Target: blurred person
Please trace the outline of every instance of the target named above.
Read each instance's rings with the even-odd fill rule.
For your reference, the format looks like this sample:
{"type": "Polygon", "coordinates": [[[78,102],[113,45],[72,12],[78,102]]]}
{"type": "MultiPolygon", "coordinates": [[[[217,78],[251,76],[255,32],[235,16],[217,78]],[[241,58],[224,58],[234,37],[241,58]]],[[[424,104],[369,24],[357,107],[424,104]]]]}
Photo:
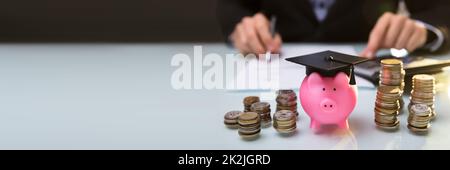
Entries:
{"type": "Polygon", "coordinates": [[[367,42],[367,47],[359,54],[372,59],[378,50],[387,48],[406,49],[410,52],[417,51],[422,51],[434,53],[441,52],[448,50],[448,28],[450,24],[450,1],[446,0],[365,0],[284,0],[280,1],[270,0],[219,0],[217,9],[218,17],[224,35],[231,44],[242,53],[262,54],[268,51],[279,53],[283,42],[321,42],[325,43],[348,42],[367,42]],[[269,27],[271,16],[277,16],[276,29],[276,34],[272,37],[269,27]]]}

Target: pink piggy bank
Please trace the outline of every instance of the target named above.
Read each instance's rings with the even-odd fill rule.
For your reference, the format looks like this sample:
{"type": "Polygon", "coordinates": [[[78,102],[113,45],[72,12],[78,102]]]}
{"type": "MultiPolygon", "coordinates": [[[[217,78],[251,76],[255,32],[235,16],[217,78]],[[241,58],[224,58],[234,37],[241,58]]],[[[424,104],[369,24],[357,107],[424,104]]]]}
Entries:
{"type": "Polygon", "coordinates": [[[321,125],[328,124],[333,124],[342,129],[348,129],[348,117],[355,107],[357,99],[357,87],[349,85],[349,78],[344,72],[340,72],[333,77],[324,77],[317,73],[313,72],[303,80],[300,89],[300,101],[304,110],[311,119],[310,128],[317,132],[320,129],[321,125]]]}

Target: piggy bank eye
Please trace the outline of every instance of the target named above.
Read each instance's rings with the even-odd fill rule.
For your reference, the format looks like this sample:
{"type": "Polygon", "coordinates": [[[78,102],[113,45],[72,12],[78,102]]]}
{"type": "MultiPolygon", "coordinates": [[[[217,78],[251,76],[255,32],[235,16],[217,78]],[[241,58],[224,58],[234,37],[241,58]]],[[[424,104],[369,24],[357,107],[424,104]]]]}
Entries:
{"type": "Polygon", "coordinates": [[[333,91],[336,91],[336,88],[333,88],[333,91]]]}
{"type": "Polygon", "coordinates": [[[325,91],[325,88],[322,88],[322,91],[325,91]]]}

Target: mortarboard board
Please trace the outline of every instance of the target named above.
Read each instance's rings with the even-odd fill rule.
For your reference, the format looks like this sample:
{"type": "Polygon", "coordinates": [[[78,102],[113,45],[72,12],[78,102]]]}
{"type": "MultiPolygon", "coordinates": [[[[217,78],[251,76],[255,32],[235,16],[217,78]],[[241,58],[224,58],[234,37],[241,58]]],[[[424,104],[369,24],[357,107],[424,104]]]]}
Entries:
{"type": "Polygon", "coordinates": [[[366,58],[340,53],[332,51],[325,51],[301,56],[289,58],[285,59],[288,61],[306,66],[306,74],[308,75],[314,72],[318,72],[321,76],[331,77],[335,76],[337,73],[342,72],[346,73],[350,78],[349,84],[354,85],[356,84],[355,80],[354,69],[353,65],[368,61],[368,59],[366,58]]]}

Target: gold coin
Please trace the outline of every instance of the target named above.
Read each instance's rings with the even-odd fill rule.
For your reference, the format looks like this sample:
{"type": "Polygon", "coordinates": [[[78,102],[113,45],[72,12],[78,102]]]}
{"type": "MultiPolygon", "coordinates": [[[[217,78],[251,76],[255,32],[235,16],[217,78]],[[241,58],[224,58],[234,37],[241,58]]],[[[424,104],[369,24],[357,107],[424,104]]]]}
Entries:
{"type": "Polygon", "coordinates": [[[428,105],[432,105],[434,103],[435,99],[434,97],[430,98],[420,98],[411,96],[410,98],[410,102],[413,103],[423,103],[428,105]]]}
{"type": "Polygon", "coordinates": [[[290,101],[294,101],[298,98],[297,97],[295,93],[281,93],[279,94],[278,94],[276,98],[277,100],[290,101]]]}
{"type": "Polygon", "coordinates": [[[383,59],[382,61],[381,59],[381,64],[386,65],[402,65],[402,61],[401,61],[397,59],[383,59]]]}
{"type": "Polygon", "coordinates": [[[280,95],[281,94],[294,94],[295,96],[295,94],[294,90],[290,89],[279,89],[281,90],[277,90],[276,93],[276,94],[280,95]]]}
{"type": "Polygon", "coordinates": [[[244,134],[240,132],[239,133],[240,136],[244,139],[249,139],[247,140],[253,139],[257,139],[255,138],[259,137],[260,133],[260,131],[257,132],[253,134],[244,134]]]}
{"type": "Polygon", "coordinates": [[[393,96],[391,95],[377,94],[376,99],[377,100],[389,103],[393,103],[397,101],[400,97],[399,95],[393,96]]]}
{"type": "Polygon", "coordinates": [[[259,117],[258,113],[254,112],[245,112],[243,113],[239,116],[239,120],[254,120],[258,118],[259,117]]]}
{"type": "Polygon", "coordinates": [[[276,128],[283,129],[288,129],[294,127],[292,126],[296,126],[296,124],[294,120],[291,124],[279,124],[279,122],[275,123],[274,124],[275,129],[276,128]]]}
{"type": "Polygon", "coordinates": [[[398,114],[398,109],[385,109],[383,108],[375,107],[374,111],[379,113],[387,115],[392,114],[398,114]]]}
{"type": "Polygon", "coordinates": [[[278,131],[277,132],[281,133],[286,134],[290,133],[295,132],[296,128],[296,126],[291,127],[293,128],[286,129],[274,128],[278,131]]]}
{"type": "Polygon", "coordinates": [[[412,126],[408,124],[407,126],[408,128],[409,129],[414,132],[427,132],[430,127],[430,125],[426,126],[428,127],[423,128],[419,128],[412,126]]]}
{"type": "Polygon", "coordinates": [[[400,106],[399,102],[393,103],[387,103],[376,101],[375,106],[381,108],[387,109],[398,110],[396,109],[400,108],[400,106]]]}
{"type": "Polygon", "coordinates": [[[375,118],[378,120],[383,120],[387,121],[394,122],[397,120],[397,116],[396,115],[392,115],[388,116],[384,115],[375,114],[375,118]]]}
{"type": "Polygon", "coordinates": [[[380,86],[376,89],[379,91],[383,93],[392,94],[400,94],[400,90],[399,87],[395,86],[380,86]]]}
{"type": "Polygon", "coordinates": [[[411,92],[412,97],[413,96],[414,96],[425,98],[429,98],[434,97],[435,93],[433,92],[424,92],[413,90],[411,92]]]}
{"type": "Polygon", "coordinates": [[[434,84],[426,84],[420,83],[416,83],[412,85],[413,89],[420,90],[422,91],[427,90],[427,91],[430,90],[435,90],[434,84]]]}
{"type": "Polygon", "coordinates": [[[240,114],[244,113],[240,111],[230,111],[226,113],[224,117],[225,120],[237,120],[240,114]]]}
{"type": "Polygon", "coordinates": [[[427,122],[421,122],[411,121],[413,122],[409,122],[408,125],[418,128],[424,128],[428,127],[429,123],[427,122]]]}
{"type": "Polygon", "coordinates": [[[295,118],[295,114],[292,111],[288,110],[279,110],[281,111],[277,111],[274,115],[274,119],[278,120],[279,121],[286,121],[291,120],[295,118]]]}
{"type": "Polygon", "coordinates": [[[246,97],[245,97],[243,101],[244,105],[247,105],[248,106],[256,102],[259,102],[260,100],[261,99],[257,96],[248,96],[246,97]]]}
{"type": "Polygon", "coordinates": [[[375,120],[376,125],[379,127],[389,129],[394,129],[398,128],[399,124],[399,123],[398,119],[396,122],[392,123],[387,123],[389,124],[383,123],[378,122],[375,120]]]}
{"type": "Polygon", "coordinates": [[[258,126],[259,128],[261,121],[261,119],[257,118],[259,119],[246,121],[239,120],[238,123],[240,126],[245,127],[251,127],[256,126],[254,127],[258,126]]]}
{"type": "Polygon", "coordinates": [[[296,124],[296,120],[294,117],[294,119],[287,121],[281,121],[275,120],[274,123],[275,124],[278,126],[283,127],[288,127],[294,125],[292,124],[296,124]]]}
{"type": "Polygon", "coordinates": [[[394,80],[396,81],[392,80],[380,79],[379,84],[389,86],[398,86],[396,87],[400,86],[403,81],[404,80],[394,80]]]}
{"type": "Polygon", "coordinates": [[[255,102],[257,103],[253,103],[251,106],[251,110],[254,112],[263,113],[270,112],[270,104],[266,102],[255,102]]]}
{"type": "Polygon", "coordinates": [[[393,124],[395,124],[397,120],[385,120],[377,118],[375,118],[375,119],[377,123],[382,125],[383,126],[393,126],[393,124]]]}
{"type": "Polygon", "coordinates": [[[296,100],[292,101],[277,100],[275,101],[277,101],[277,105],[280,106],[285,106],[289,107],[291,106],[295,106],[297,105],[297,101],[296,100]]]}
{"type": "Polygon", "coordinates": [[[425,74],[417,74],[413,76],[414,81],[415,80],[424,81],[433,81],[435,80],[433,76],[425,74]]]}

